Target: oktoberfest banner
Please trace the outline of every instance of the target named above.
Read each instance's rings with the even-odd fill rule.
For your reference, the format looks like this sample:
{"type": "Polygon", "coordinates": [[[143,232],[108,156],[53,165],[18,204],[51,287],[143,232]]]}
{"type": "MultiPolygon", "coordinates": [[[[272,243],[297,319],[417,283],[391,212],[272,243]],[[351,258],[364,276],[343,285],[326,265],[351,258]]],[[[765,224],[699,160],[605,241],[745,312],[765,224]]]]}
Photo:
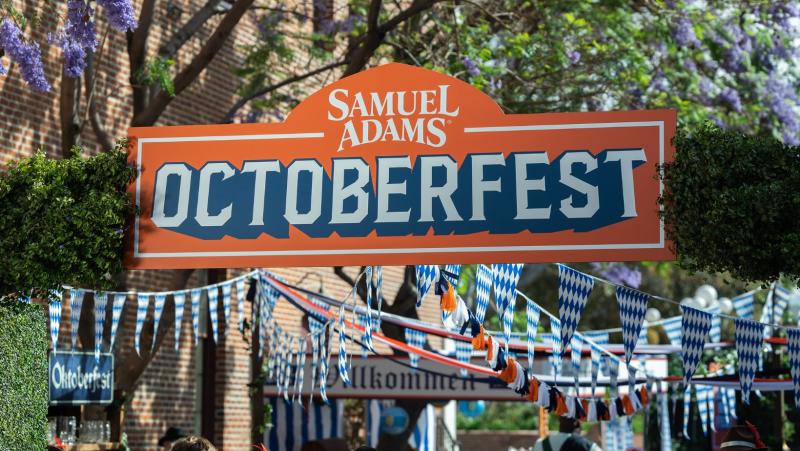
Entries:
{"type": "Polygon", "coordinates": [[[663,189],[656,166],[673,160],[676,111],[668,110],[506,115],[488,95],[456,78],[421,68],[394,63],[373,68],[328,85],[301,102],[283,123],[130,128],[129,160],[138,175],[129,188],[139,210],[127,238],[126,267],[138,269],[416,264],[422,262],[437,264],[579,261],[673,260],[656,200],[663,189]]]}

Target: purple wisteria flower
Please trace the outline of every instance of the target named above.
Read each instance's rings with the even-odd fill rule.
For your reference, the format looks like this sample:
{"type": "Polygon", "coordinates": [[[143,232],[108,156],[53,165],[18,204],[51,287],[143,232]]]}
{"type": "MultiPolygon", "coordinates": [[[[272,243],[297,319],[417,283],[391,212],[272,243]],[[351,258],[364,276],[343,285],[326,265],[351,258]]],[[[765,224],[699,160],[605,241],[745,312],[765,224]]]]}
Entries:
{"type": "Polygon", "coordinates": [[[642,277],[641,273],[638,269],[629,267],[626,265],[619,263],[612,263],[607,265],[602,265],[598,263],[592,263],[592,267],[596,270],[601,277],[610,282],[621,285],[625,285],[633,288],[637,288],[641,285],[642,277]]]}
{"type": "Polygon", "coordinates": [[[463,63],[469,75],[473,77],[480,75],[480,70],[473,60],[466,56],[463,59],[463,63]]]}
{"type": "Polygon", "coordinates": [[[21,39],[21,31],[15,23],[10,19],[6,17],[0,25],[0,46],[10,58],[19,65],[23,79],[35,90],[43,92],[49,92],[51,87],[44,74],[44,69],[41,57],[41,50],[36,42],[26,43],[21,39]]]}
{"type": "Polygon", "coordinates": [[[64,67],[66,75],[73,78],[80,77],[86,67],[86,55],[96,49],[97,41],[92,7],[84,0],[68,0],[68,12],[64,30],[55,38],[62,50],[64,61],[64,67]]]}
{"type": "Polygon", "coordinates": [[[720,94],[720,99],[723,103],[728,105],[733,110],[740,113],[742,110],[742,106],[741,99],[738,93],[735,89],[728,87],[723,90],[720,94]]]}
{"type": "Polygon", "coordinates": [[[575,50],[568,52],[568,54],[567,55],[570,61],[573,65],[577,64],[580,60],[582,55],[579,51],[575,50]]]}
{"type": "Polygon", "coordinates": [[[111,27],[120,32],[131,31],[137,27],[137,23],[133,7],[131,0],[97,0],[97,3],[104,8],[105,15],[111,27]]]}
{"type": "Polygon", "coordinates": [[[794,145],[800,132],[800,121],[796,109],[798,102],[798,97],[792,85],[779,75],[773,72],[765,85],[768,106],[778,119],[782,126],[784,139],[788,144],[794,145]]]}
{"type": "Polygon", "coordinates": [[[673,31],[673,37],[678,44],[682,46],[699,46],[700,42],[695,33],[691,20],[685,16],[681,16],[676,22],[673,31]]]}

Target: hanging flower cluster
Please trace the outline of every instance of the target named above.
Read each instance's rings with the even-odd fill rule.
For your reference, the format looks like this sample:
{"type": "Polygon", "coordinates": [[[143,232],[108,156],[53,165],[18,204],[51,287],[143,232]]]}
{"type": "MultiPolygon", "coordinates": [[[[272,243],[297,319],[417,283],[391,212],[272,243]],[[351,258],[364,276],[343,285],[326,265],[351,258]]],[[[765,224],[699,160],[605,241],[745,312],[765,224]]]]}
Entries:
{"type": "MultiPolygon", "coordinates": [[[[50,42],[55,43],[61,48],[64,60],[64,69],[67,76],[75,78],[80,77],[86,68],[86,56],[96,50],[97,44],[95,12],[91,5],[91,0],[67,0],[67,13],[63,29],[55,35],[50,37],[50,42]]],[[[0,24],[0,48],[11,60],[19,65],[24,80],[36,91],[46,92],[50,90],[50,85],[45,76],[39,45],[34,42],[26,42],[22,37],[22,30],[11,17],[5,17],[0,24]]],[[[97,4],[102,7],[109,25],[116,30],[122,32],[135,30],[137,23],[131,0],[97,0],[97,4]]],[[[0,75],[6,75],[7,69],[0,61],[0,75]]]]}

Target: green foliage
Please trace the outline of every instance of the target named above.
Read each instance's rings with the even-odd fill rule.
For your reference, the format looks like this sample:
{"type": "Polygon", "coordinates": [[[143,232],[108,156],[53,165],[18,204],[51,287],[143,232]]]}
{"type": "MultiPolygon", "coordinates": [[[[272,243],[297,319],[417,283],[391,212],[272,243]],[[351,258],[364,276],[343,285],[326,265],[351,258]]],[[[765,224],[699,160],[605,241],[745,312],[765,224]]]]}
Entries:
{"type": "Polygon", "coordinates": [[[46,449],[46,428],[48,401],[47,327],[44,315],[40,306],[33,304],[0,301],[0,450],[46,449]]]}
{"type": "Polygon", "coordinates": [[[668,236],[674,243],[681,265],[692,271],[727,272],[736,278],[748,281],[768,281],[778,279],[782,273],[794,280],[800,277],[800,197],[796,188],[800,185],[800,147],[788,146],[769,136],[751,136],[707,124],[691,134],[681,130],[675,140],[677,151],[675,161],[665,166],[662,177],[667,188],[662,200],[668,236]]]}
{"type": "Polygon", "coordinates": [[[41,153],[11,163],[0,177],[0,256],[0,298],[26,296],[47,297],[62,284],[102,288],[112,288],[112,276],[122,271],[123,234],[127,220],[135,210],[126,189],[134,174],[134,169],[127,165],[126,142],[120,142],[114,150],[86,158],[48,159],[41,153]]]}
{"type": "Polygon", "coordinates": [[[175,89],[171,71],[176,61],[171,59],[167,59],[159,57],[147,60],[139,72],[136,77],[139,82],[145,85],[157,85],[171,97],[175,97],[175,89]]]}

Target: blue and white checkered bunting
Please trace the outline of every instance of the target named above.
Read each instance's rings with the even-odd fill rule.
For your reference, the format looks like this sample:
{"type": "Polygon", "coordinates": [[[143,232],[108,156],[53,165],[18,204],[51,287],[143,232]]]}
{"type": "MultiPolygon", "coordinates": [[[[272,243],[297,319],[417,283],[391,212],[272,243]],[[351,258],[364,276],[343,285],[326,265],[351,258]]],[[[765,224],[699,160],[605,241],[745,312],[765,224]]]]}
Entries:
{"type": "Polygon", "coordinates": [[[136,353],[141,356],[140,345],[141,334],[146,317],[147,311],[148,310],[150,294],[148,293],[139,293],[137,296],[137,309],[135,331],[134,342],[136,353]]]}
{"type": "Polygon", "coordinates": [[[381,323],[382,301],[383,301],[382,294],[382,266],[375,266],[376,277],[375,286],[376,295],[376,299],[378,307],[378,315],[375,322],[375,330],[380,331],[381,329],[381,323]]]}
{"type": "MultiPolygon", "coordinates": [[[[683,400],[683,406],[684,412],[688,412],[691,408],[691,403],[692,387],[688,386],[684,391],[683,400]]],[[[683,418],[683,433],[684,437],[688,440],[690,439],[688,432],[688,427],[689,419],[690,415],[684,413],[683,418]]]]}
{"type": "Polygon", "coordinates": [[[516,300],[516,288],[523,266],[522,264],[492,264],[492,276],[496,305],[497,303],[498,314],[502,320],[504,336],[506,344],[510,341],[516,300]]]}
{"type": "MultiPolygon", "coordinates": [[[[405,328],[405,333],[406,343],[410,346],[422,349],[425,345],[426,337],[424,333],[416,330],[415,329],[405,328]]],[[[417,367],[419,359],[419,355],[411,352],[409,354],[409,362],[412,367],[415,368],[417,367]]]]}
{"type": "Polygon", "coordinates": [[[719,343],[721,340],[721,316],[720,318],[721,309],[719,305],[714,306],[710,307],[706,310],[712,314],[712,326],[709,332],[709,341],[712,343],[719,343]]]}
{"type": "Polygon", "coordinates": [[[315,387],[318,376],[319,356],[319,345],[320,335],[313,333],[310,336],[312,347],[311,373],[310,378],[310,397],[313,397],[315,387]]]}
{"type": "Polygon", "coordinates": [[[754,316],[754,292],[752,291],[738,296],[734,297],[731,301],[737,314],[740,318],[749,319],[753,320],[754,316]]]}
{"type": "Polygon", "coordinates": [[[562,346],[566,346],[570,341],[573,334],[576,330],[589,295],[593,289],[594,279],[587,275],[563,265],[558,265],[559,277],[559,293],[558,297],[559,313],[559,317],[561,325],[561,340],[562,346]]]}
{"type": "Polygon", "coordinates": [[[704,434],[708,434],[709,425],[711,425],[711,429],[713,429],[714,410],[713,401],[713,388],[709,386],[696,386],[696,395],[701,424],[704,434]]]}
{"type": "Polygon", "coordinates": [[[424,296],[426,295],[430,288],[439,278],[439,267],[436,265],[415,265],[417,282],[416,284],[418,293],[417,308],[421,307],[424,296]]]}
{"type": "Polygon", "coordinates": [[[112,317],[110,337],[109,351],[112,351],[114,346],[117,332],[124,306],[127,299],[127,293],[115,293],[113,297],[112,306],[112,317]]]}
{"type": "Polygon", "coordinates": [[[208,305],[208,309],[209,317],[211,321],[212,331],[213,338],[215,343],[218,343],[218,300],[219,292],[218,287],[215,285],[207,288],[208,305]]]}
{"type": "Polygon", "coordinates": [[[366,345],[367,341],[366,330],[370,325],[370,320],[367,315],[357,314],[357,322],[359,326],[365,329],[365,333],[362,333],[361,340],[361,352],[362,358],[367,358],[369,354],[370,349],[366,345]]]}
{"type": "Polygon", "coordinates": [[[598,369],[603,369],[603,374],[608,374],[607,368],[604,364],[604,360],[599,359],[602,353],[601,348],[609,343],[609,333],[606,331],[588,331],[582,333],[584,337],[595,343],[598,347],[592,347],[592,366],[593,364],[592,372],[595,383],[596,384],[597,375],[598,369]]]}
{"type": "Polygon", "coordinates": [[[94,295],[95,323],[95,353],[96,361],[99,361],[99,357],[102,349],[107,302],[107,294],[104,292],[95,292],[94,295]]]}
{"type": "Polygon", "coordinates": [[[609,387],[609,391],[614,397],[618,392],[618,386],[619,364],[620,361],[616,358],[609,355],[603,355],[602,358],[604,367],[607,369],[610,380],[609,387]]]}
{"type": "Polygon", "coordinates": [[[749,395],[752,388],[753,382],[758,365],[763,342],[763,331],[764,325],[758,322],[741,318],[734,318],[734,331],[735,343],[738,359],[738,371],[742,393],[742,399],[745,404],[749,404],[749,395]]]}
{"type": "Polygon", "coordinates": [[[532,374],[534,367],[535,341],[538,329],[539,319],[540,321],[541,310],[537,304],[531,299],[527,299],[526,312],[526,330],[527,346],[528,368],[529,372],[532,374]]]}
{"type": "Polygon", "coordinates": [[[790,372],[792,379],[794,394],[795,405],[796,409],[800,410],[800,329],[794,328],[787,328],[788,346],[788,352],[790,372]]]}
{"type": "Polygon", "coordinates": [[[343,304],[340,308],[338,319],[339,339],[338,367],[339,373],[343,383],[349,387],[350,383],[348,372],[348,367],[346,346],[345,313],[343,304]]]}
{"type": "Polygon", "coordinates": [[[561,326],[560,321],[554,318],[550,318],[550,333],[542,334],[543,342],[551,348],[551,354],[549,358],[550,363],[553,369],[553,376],[556,377],[560,375],[561,371],[562,351],[561,326]]]}
{"type": "Polygon", "coordinates": [[[227,334],[230,322],[231,312],[231,294],[233,282],[232,281],[228,281],[222,284],[222,294],[223,314],[225,333],[227,334]]]}
{"type": "Polygon", "coordinates": [[[649,295],[636,290],[621,286],[616,286],[616,293],[622,329],[623,343],[624,347],[626,364],[630,364],[631,359],[636,346],[640,338],[640,334],[643,329],[642,325],[644,321],[649,295]]]}
{"type": "Polygon", "coordinates": [[[774,281],[767,295],[767,299],[762,311],[761,322],[768,325],[764,330],[764,338],[772,336],[774,328],[770,324],[781,324],[782,320],[783,314],[788,304],[788,292],[774,281]]]}
{"type": "Polygon", "coordinates": [[[72,349],[76,349],[80,317],[85,293],[84,289],[70,289],[70,307],[71,311],[70,315],[71,335],[71,343],[72,349]]]}
{"type": "Polygon", "coordinates": [[[61,319],[62,311],[62,293],[58,293],[55,298],[50,300],[48,307],[50,330],[53,352],[56,352],[61,319]]]}
{"type": "Polygon", "coordinates": [[[591,394],[594,395],[596,389],[599,370],[602,352],[600,347],[592,342],[591,347],[591,394]]]}
{"type": "Polygon", "coordinates": [[[476,318],[479,323],[483,324],[490,299],[490,295],[492,279],[492,273],[488,266],[482,265],[477,265],[476,284],[476,318]]]}
{"type": "Polygon", "coordinates": [[[669,401],[666,392],[658,396],[658,415],[660,442],[661,444],[660,451],[670,451],[673,449],[672,444],[671,427],[669,411],[669,401]]]}
{"type": "Polygon", "coordinates": [[[576,394],[579,379],[581,362],[581,357],[583,345],[583,341],[579,334],[574,334],[571,340],[571,357],[572,369],[574,377],[576,388],[576,394]]]}
{"type": "Polygon", "coordinates": [[[682,337],[681,341],[684,376],[684,383],[689,387],[689,382],[694,374],[703,352],[704,348],[712,322],[712,315],[707,312],[693,308],[681,305],[682,317],[682,322],[681,331],[682,337]]]}
{"type": "Polygon", "coordinates": [[[450,283],[454,285],[454,286],[458,284],[458,280],[460,275],[461,265],[459,264],[449,264],[445,266],[445,270],[449,273],[453,274],[453,276],[446,276],[450,283]]]}
{"type": "Polygon", "coordinates": [[[320,366],[319,377],[320,395],[323,401],[327,404],[328,400],[326,393],[328,372],[329,372],[331,347],[331,343],[328,337],[332,336],[333,326],[333,322],[329,322],[327,327],[324,327],[320,335],[320,366]]]}
{"type": "Polygon", "coordinates": [[[246,295],[245,286],[245,278],[241,278],[236,280],[235,286],[236,290],[237,305],[238,325],[240,332],[244,333],[245,327],[245,299],[246,295]]]}
{"type": "Polygon", "coordinates": [[[152,352],[154,351],[156,343],[156,339],[161,317],[166,301],[166,293],[158,293],[154,295],[154,326],[152,338],[151,351],[152,352]]]}
{"type": "MultiPolygon", "coordinates": [[[[192,324],[194,336],[194,340],[195,346],[198,342],[199,334],[200,306],[201,302],[202,290],[198,288],[196,289],[192,289],[190,293],[191,302],[192,324]]],[[[261,343],[263,344],[263,340],[261,343]]]]}
{"type": "Polygon", "coordinates": [[[676,346],[681,346],[681,330],[682,316],[675,316],[663,320],[661,324],[669,340],[671,345],[676,346]]]}
{"type": "Polygon", "coordinates": [[[185,303],[186,297],[186,291],[177,291],[173,293],[173,299],[175,310],[175,351],[179,350],[180,344],[180,340],[182,325],[184,314],[185,303]]]}
{"type": "MultiPolygon", "coordinates": [[[[472,345],[470,342],[456,341],[456,357],[459,362],[464,364],[468,364],[470,363],[473,351],[472,345]]],[[[459,370],[462,377],[466,377],[468,374],[468,369],[462,368],[459,370]]]]}

